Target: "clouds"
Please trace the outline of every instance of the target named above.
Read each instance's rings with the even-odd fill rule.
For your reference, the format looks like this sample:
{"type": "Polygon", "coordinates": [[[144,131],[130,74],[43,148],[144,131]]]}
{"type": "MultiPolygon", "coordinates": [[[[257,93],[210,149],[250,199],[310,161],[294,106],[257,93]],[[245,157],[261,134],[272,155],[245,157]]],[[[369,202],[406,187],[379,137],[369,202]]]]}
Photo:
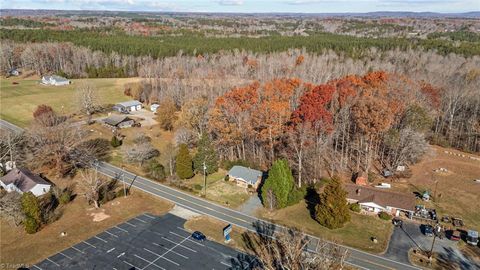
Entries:
{"type": "Polygon", "coordinates": [[[421,11],[444,12],[459,12],[474,11],[480,9],[478,0],[14,0],[0,0],[0,6],[3,8],[30,9],[53,9],[76,10],[99,10],[142,11],[176,11],[199,12],[214,12],[265,13],[277,12],[282,13],[327,13],[331,12],[336,13],[381,11],[421,11]]]}
{"type": "Polygon", "coordinates": [[[216,1],[219,5],[234,6],[243,5],[244,3],[244,1],[242,0],[220,0],[216,1]]]}

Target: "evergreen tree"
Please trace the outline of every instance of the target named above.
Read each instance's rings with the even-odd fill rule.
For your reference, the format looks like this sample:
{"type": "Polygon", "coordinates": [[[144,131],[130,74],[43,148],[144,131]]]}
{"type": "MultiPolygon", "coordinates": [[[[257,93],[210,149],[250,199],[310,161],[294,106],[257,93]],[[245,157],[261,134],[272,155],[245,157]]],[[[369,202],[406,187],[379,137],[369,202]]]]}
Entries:
{"type": "Polygon", "coordinates": [[[294,179],[290,168],[287,160],[283,159],[275,161],[270,170],[268,177],[265,182],[262,188],[262,195],[263,201],[266,206],[270,208],[283,208],[287,206],[288,201],[290,192],[294,189],[294,179]]]}
{"type": "Polygon", "coordinates": [[[111,142],[111,146],[115,148],[120,146],[122,145],[122,141],[117,138],[117,136],[113,135],[115,136],[112,136],[111,142]]]}
{"type": "Polygon", "coordinates": [[[176,157],[176,172],[178,177],[182,179],[187,179],[193,177],[194,173],[193,172],[192,159],[190,155],[186,144],[180,144],[178,153],[176,157]]]}
{"type": "Polygon", "coordinates": [[[339,179],[333,178],[328,184],[325,188],[322,194],[320,194],[320,198],[319,203],[316,207],[316,216],[317,220],[321,225],[331,229],[341,228],[344,224],[350,220],[349,206],[348,206],[346,198],[347,193],[342,187],[339,179]]]}
{"type": "Polygon", "coordinates": [[[218,171],[218,157],[216,152],[208,136],[204,134],[201,138],[198,143],[198,150],[193,160],[194,164],[195,171],[203,173],[203,162],[205,162],[208,175],[218,171]]]}
{"type": "Polygon", "coordinates": [[[39,202],[37,198],[32,192],[27,192],[22,194],[21,203],[22,210],[26,217],[24,224],[26,232],[31,234],[37,232],[39,227],[42,222],[41,217],[41,211],[39,202]]]}

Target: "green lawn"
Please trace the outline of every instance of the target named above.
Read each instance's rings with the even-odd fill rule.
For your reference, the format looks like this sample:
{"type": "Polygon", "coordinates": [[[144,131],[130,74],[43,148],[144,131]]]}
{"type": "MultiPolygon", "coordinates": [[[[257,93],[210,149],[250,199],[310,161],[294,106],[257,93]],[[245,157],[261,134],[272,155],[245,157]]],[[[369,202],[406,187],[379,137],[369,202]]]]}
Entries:
{"type": "Polygon", "coordinates": [[[351,212],[351,221],[342,228],[331,230],[318,224],[316,221],[311,218],[304,202],[303,201],[295,205],[270,213],[263,212],[262,217],[290,227],[295,227],[310,234],[345,245],[363,250],[376,253],[381,253],[386,249],[393,227],[391,222],[382,220],[375,216],[370,216],[362,215],[351,212]],[[376,237],[379,243],[375,244],[371,241],[371,237],[376,237]]]}
{"type": "Polygon", "coordinates": [[[12,78],[0,78],[0,117],[3,119],[23,127],[27,126],[33,118],[32,113],[38,105],[43,104],[50,105],[55,111],[66,113],[73,113],[79,110],[76,101],[75,89],[84,82],[92,83],[98,89],[101,102],[105,104],[111,104],[130,99],[123,94],[123,85],[128,82],[133,80],[137,80],[136,78],[114,79],[80,79],[72,80],[72,84],[67,86],[46,86],[39,84],[39,80],[11,77],[12,78]],[[13,82],[18,82],[18,84],[13,84],[13,82]]]}

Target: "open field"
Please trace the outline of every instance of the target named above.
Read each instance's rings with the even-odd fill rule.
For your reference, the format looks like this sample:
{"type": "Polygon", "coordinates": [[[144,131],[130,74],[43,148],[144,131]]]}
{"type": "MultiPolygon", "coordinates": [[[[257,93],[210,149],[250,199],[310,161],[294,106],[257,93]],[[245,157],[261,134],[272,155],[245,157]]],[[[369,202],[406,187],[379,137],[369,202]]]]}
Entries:
{"type": "Polygon", "coordinates": [[[41,104],[45,104],[49,105],[55,110],[66,113],[73,113],[79,110],[75,100],[75,89],[83,83],[92,83],[98,90],[101,101],[106,104],[110,104],[130,99],[123,94],[123,85],[128,82],[138,80],[138,78],[104,79],[76,79],[72,80],[72,84],[67,86],[47,86],[39,84],[39,79],[30,78],[26,79],[22,79],[18,77],[12,77],[8,78],[1,78],[0,87],[0,99],[1,103],[0,110],[0,117],[5,120],[13,123],[22,127],[26,127],[33,118],[32,114],[36,107],[41,104]],[[16,82],[19,84],[12,84],[16,82]]]}
{"type": "Polygon", "coordinates": [[[147,212],[157,215],[165,214],[173,205],[170,203],[134,189],[129,197],[125,198],[121,197],[107,203],[97,210],[88,205],[83,197],[78,196],[64,208],[63,216],[58,220],[44,228],[35,234],[30,235],[26,233],[22,227],[14,227],[1,218],[0,229],[1,240],[0,247],[1,251],[0,260],[1,263],[15,264],[29,264],[38,262],[43,259],[101,232],[108,228],[132,218],[142,213],[147,212]],[[94,216],[105,217],[106,214],[109,217],[101,221],[93,221],[94,216]],[[67,236],[61,237],[60,232],[66,232],[67,236]]]}
{"type": "Polygon", "coordinates": [[[265,210],[259,213],[263,218],[285,226],[294,227],[313,235],[345,245],[366,251],[376,253],[384,252],[386,248],[391,235],[393,226],[390,221],[385,221],[375,216],[370,216],[358,214],[351,212],[351,221],[346,224],[343,228],[332,230],[322,226],[312,219],[304,201],[299,202],[301,203],[269,213],[265,210]],[[371,241],[371,237],[376,237],[378,241],[377,245],[371,241]]]}
{"type": "Polygon", "coordinates": [[[232,240],[228,244],[224,243],[225,239],[223,233],[223,228],[227,226],[227,223],[207,216],[200,216],[187,220],[183,227],[190,231],[200,231],[206,235],[208,239],[220,243],[245,251],[246,251],[245,246],[243,242],[242,235],[246,230],[235,226],[233,226],[232,231],[230,235],[232,240]]]}
{"type": "Polygon", "coordinates": [[[394,184],[394,188],[408,192],[422,192],[427,189],[437,198],[427,203],[421,202],[427,206],[436,208],[440,216],[446,215],[463,218],[467,228],[473,228],[480,231],[480,201],[479,197],[480,191],[480,183],[474,182],[474,179],[480,179],[480,161],[469,158],[472,157],[480,158],[478,155],[470,154],[447,148],[432,146],[421,162],[412,167],[412,177],[407,182],[394,184]],[[445,168],[448,172],[435,172],[435,170],[441,168],[445,168]],[[455,152],[456,155],[450,154],[455,152]],[[450,153],[445,153],[446,150],[450,153]]]}

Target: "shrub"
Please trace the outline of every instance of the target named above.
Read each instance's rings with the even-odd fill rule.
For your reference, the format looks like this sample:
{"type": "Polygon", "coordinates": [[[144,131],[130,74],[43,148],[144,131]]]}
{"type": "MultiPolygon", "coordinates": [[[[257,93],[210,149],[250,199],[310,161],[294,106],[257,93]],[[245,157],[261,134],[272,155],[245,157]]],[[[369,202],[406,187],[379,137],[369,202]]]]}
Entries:
{"type": "Polygon", "coordinates": [[[379,216],[382,220],[390,220],[392,218],[391,215],[385,212],[381,212],[380,211],[379,216]]]}
{"type": "Polygon", "coordinates": [[[368,182],[373,183],[376,179],[377,177],[375,173],[371,172],[369,172],[368,175],[368,182]]]}
{"type": "Polygon", "coordinates": [[[59,203],[63,205],[69,203],[71,200],[71,193],[69,192],[63,192],[58,199],[59,203]]]}
{"type": "Polygon", "coordinates": [[[22,210],[26,217],[33,218],[36,222],[37,224],[41,224],[41,211],[40,204],[37,198],[33,193],[29,192],[27,192],[22,194],[21,202],[22,210]]]}
{"type": "Polygon", "coordinates": [[[157,160],[154,159],[149,162],[147,169],[148,175],[155,180],[159,181],[164,180],[165,180],[166,177],[165,170],[164,166],[157,161],[157,160]]]}
{"type": "Polygon", "coordinates": [[[24,225],[25,231],[29,234],[33,234],[37,232],[40,226],[39,225],[37,221],[33,218],[29,216],[28,215],[24,221],[24,225]]]}
{"type": "Polygon", "coordinates": [[[349,205],[350,210],[354,212],[360,213],[361,211],[361,206],[357,203],[353,203],[349,205]]]}
{"type": "Polygon", "coordinates": [[[230,180],[229,175],[227,175],[224,177],[224,181],[228,181],[227,182],[230,180]]]}
{"type": "Polygon", "coordinates": [[[203,186],[199,184],[195,184],[193,187],[194,190],[202,190],[203,186]]]}
{"type": "Polygon", "coordinates": [[[294,205],[301,201],[301,200],[305,198],[307,191],[307,186],[303,185],[301,189],[294,187],[292,190],[289,194],[288,196],[287,205],[288,206],[294,205]]]}
{"type": "Polygon", "coordinates": [[[111,142],[110,142],[112,147],[116,148],[117,147],[121,146],[122,144],[122,140],[120,140],[116,137],[118,136],[113,135],[115,136],[112,136],[111,142]]]}

